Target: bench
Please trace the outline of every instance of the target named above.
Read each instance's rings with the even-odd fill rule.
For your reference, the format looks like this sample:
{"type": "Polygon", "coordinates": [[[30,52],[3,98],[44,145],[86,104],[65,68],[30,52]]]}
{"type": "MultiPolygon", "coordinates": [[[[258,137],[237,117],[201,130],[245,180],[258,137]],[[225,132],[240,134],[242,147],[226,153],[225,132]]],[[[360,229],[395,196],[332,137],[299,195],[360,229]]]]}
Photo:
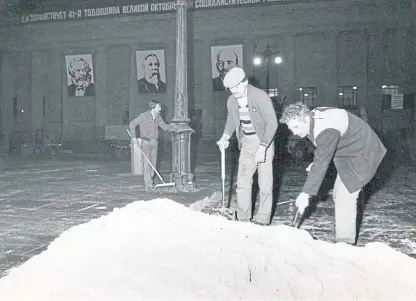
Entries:
{"type": "Polygon", "coordinates": [[[130,147],[131,141],[130,137],[125,129],[128,129],[128,125],[106,125],[105,128],[104,139],[109,143],[109,147],[113,150],[118,159],[122,159],[130,155],[130,147]]]}
{"type": "MultiPolygon", "coordinates": [[[[131,138],[125,129],[128,129],[128,125],[105,125],[105,140],[110,142],[109,145],[114,151],[118,159],[121,159],[129,157],[131,158],[131,169],[133,174],[138,175],[143,174],[143,159],[142,154],[138,146],[134,144],[132,149],[131,146],[131,138]],[[133,153],[131,156],[131,151],[133,153]]],[[[138,142],[136,143],[141,143],[141,139],[133,138],[138,142]]]]}

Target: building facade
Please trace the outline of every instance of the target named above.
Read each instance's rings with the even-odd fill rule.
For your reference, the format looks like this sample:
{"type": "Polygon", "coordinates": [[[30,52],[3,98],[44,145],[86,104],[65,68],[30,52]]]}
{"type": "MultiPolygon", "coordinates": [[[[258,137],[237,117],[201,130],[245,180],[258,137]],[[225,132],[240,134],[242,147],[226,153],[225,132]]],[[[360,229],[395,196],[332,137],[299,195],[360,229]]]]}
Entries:
{"type": "MultiPolygon", "coordinates": [[[[222,133],[226,116],[226,102],[229,92],[221,90],[220,71],[236,64],[244,68],[249,76],[256,79],[263,89],[269,81],[269,93],[286,96],[287,102],[303,101],[313,106],[366,107],[371,119],[388,126],[395,126],[408,118],[408,110],[400,108],[400,93],[416,93],[416,23],[415,18],[416,8],[413,1],[338,1],[194,0],[189,2],[188,21],[188,94],[191,118],[199,136],[209,139],[218,138],[222,133]],[[253,58],[263,53],[267,47],[282,58],[281,64],[253,65],[253,58]],[[394,109],[383,107],[383,94],[394,94],[399,103],[394,109]]],[[[156,99],[163,103],[165,120],[172,120],[175,94],[175,48],[176,18],[174,2],[148,2],[139,0],[132,4],[120,4],[113,5],[92,1],[77,5],[77,1],[56,4],[2,18],[0,29],[0,73],[1,147],[6,150],[17,134],[22,139],[22,133],[42,128],[65,141],[86,141],[103,139],[105,125],[126,124],[146,108],[149,100],[156,99]]]]}

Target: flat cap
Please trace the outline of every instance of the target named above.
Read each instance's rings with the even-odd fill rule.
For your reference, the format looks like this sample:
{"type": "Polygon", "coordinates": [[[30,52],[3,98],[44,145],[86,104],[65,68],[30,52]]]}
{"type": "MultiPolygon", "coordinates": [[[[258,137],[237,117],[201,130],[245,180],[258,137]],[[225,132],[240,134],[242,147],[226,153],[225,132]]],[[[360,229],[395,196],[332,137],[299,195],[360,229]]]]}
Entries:
{"type": "Polygon", "coordinates": [[[227,72],[224,78],[224,87],[228,88],[232,88],[236,86],[242,82],[246,77],[245,73],[243,69],[239,67],[233,67],[232,69],[227,72]]]}

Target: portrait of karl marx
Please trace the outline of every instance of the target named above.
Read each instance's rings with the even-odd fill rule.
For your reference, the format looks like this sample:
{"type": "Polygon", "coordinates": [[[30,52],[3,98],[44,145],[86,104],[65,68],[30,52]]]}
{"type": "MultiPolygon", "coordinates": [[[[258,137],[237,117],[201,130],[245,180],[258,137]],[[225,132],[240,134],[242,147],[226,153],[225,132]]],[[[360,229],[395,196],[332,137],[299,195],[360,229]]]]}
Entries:
{"type": "Polygon", "coordinates": [[[92,74],[92,69],[90,65],[84,58],[80,57],[76,57],[70,61],[67,68],[71,83],[68,86],[68,92],[69,96],[94,96],[95,92],[92,74]]]}

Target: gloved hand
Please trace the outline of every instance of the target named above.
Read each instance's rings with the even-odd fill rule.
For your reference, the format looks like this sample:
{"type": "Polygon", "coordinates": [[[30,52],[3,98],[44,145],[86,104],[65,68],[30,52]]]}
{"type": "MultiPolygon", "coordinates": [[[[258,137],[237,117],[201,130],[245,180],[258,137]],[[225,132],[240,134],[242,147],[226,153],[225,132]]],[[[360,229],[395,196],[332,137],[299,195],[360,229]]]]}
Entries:
{"type": "Polygon", "coordinates": [[[301,192],[297,198],[296,201],[296,205],[298,210],[300,214],[303,214],[304,210],[309,206],[309,201],[310,195],[309,195],[305,193],[301,192]]]}
{"type": "Polygon", "coordinates": [[[266,152],[267,148],[265,146],[261,145],[260,145],[257,150],[255,156],[255,163],[257,164],[264,163],[266,158],[266,152]]]}
{"type": "Polygon", "coordinates": [[[312,165],[313,167],[313,161],[311,164],[310,163],[306,169],[307,172],[309,173],[311,169],[312,165]]]}
{"type": "Polygon", "coordinates": [[[219,146],[220,150],[225,149],[229,146],[229,140],[230,136],[227,134],[223,134],[223,135],[220,140],[217,141],[217,145],[219,146]]]}

